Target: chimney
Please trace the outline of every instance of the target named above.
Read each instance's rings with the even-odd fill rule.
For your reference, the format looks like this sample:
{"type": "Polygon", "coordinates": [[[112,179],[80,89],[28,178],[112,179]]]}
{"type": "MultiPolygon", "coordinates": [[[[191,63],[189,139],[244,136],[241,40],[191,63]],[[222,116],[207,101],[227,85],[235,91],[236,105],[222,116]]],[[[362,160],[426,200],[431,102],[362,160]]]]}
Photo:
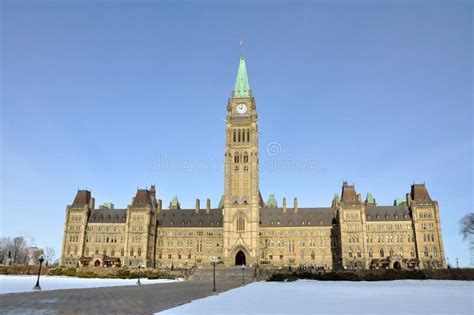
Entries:
{"type": "Polygon", "coordinates": [[[196,199],[195,210],[195,214],[199,214],[200,208],[200,200],[198,199],[196,199]]]}
{"type": "Polygon", "coordinates": [[[297,197],[295,197],[294,200],[294,212],[297,213],[298,213],[298,204],[297,197]]]}
{"type": "Polygon", "coordinates": [[[283,213],[287,213],[287,210],[286,199],[284,196],[282,204],[283,206],[283,213]]]}
{"type": "Polygon", "coordinates": [[[206,202],[206,214],[209,214],[210,213],[211,203],[210,199],[208,198],[206,202]]]}
{"type": "Polygon", "coordinates": [[[161,212],[162,208],[162,201],[163,200],[159,199],[157,205],[157,211],[160,212],[161,212]]]}

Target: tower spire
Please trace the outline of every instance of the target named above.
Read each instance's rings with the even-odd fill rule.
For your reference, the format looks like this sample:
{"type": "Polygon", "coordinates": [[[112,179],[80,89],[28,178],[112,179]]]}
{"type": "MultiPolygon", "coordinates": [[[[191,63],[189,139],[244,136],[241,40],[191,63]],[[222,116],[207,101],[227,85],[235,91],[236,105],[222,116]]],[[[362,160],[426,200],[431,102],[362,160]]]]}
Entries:
{"type": "Polygon", "coordinates": [[[250,92],[249,94],[250,89],[248,79],[245,59],[243,55],[240,56],[240,61],[237,75],[234,89],[234,93],[233,97],[236,98],[246,98],[250,97],[250,92]]]}

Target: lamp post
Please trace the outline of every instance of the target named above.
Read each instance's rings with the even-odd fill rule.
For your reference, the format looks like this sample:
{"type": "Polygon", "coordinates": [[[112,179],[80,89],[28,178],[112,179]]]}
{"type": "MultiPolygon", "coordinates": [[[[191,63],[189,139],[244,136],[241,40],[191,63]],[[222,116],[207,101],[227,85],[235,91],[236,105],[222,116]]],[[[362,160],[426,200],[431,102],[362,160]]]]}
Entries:
{"type": "Polygon", "coordinates": [[[33,290],[41,290],[41,288],[39,282],[41,271],[42,264],[44,260],[44,256],[42,254],[39,258],[39,262],[40,264],[38,274],[36,285],[33,288],[33,290]]]}
{"type": "Polygon", "coordinates": [[[241,266],[242,274],[242,284],[243,284],[245,283],[244,278],[245,271],[246,267],[243,263],[241,266]]]}
{"type": "Polygon", "coordinates": [[[138,279],[136,284],[139,285],[141,285],[140,276],[140,270],[141,266],[142,265],[138,264],[138,279]]]}
{"type": "Polygon", "coordinates": [[[213,287],[212,291],[215,292],[216,292],[216,284],[215,269],[217,262],[218,264],[218,259],[216,257],[212,257],[211,260],[211,262],[213,266],[213,287]]]}

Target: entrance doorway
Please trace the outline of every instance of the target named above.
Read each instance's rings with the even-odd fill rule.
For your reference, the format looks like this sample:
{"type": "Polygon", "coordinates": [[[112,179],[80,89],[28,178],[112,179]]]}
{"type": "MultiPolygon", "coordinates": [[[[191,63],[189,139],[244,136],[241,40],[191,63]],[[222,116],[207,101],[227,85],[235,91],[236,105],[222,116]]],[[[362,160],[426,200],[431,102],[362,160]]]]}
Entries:
{"type": "Polygon", "coordinates": [[[401,269],[401,266],[399,262],[397,261],[396,261],[393,266],[394,269],[399,270],[401,269]]]}
{"type": "Polygon", "coordinates": [[[241,250],[236,254],[235,259],[235,265],[238,266],[242,265],[246,265],[246,258],[244,253],[241,250]]]}

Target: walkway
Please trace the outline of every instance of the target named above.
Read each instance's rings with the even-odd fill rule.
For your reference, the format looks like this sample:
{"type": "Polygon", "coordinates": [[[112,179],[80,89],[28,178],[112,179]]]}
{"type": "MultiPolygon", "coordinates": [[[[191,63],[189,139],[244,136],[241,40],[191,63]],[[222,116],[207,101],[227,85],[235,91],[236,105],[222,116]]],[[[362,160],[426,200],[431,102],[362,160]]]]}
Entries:
{"type": "MultiPolygon", "coordinates": [[[[0,314],[150,314],[181,305],[196,299],[203,298],[216,293],[212,292],[212,283],[208,281],[195,281],[176,282],[165,284],[159,284],[136,286],[128,286],[97,288],[60,290],[10,294],[0,294],[0,314]]],[[[240,286],[241,282],[234,279],[219,280],[217,287],[217,294],[240,286]]]]}

